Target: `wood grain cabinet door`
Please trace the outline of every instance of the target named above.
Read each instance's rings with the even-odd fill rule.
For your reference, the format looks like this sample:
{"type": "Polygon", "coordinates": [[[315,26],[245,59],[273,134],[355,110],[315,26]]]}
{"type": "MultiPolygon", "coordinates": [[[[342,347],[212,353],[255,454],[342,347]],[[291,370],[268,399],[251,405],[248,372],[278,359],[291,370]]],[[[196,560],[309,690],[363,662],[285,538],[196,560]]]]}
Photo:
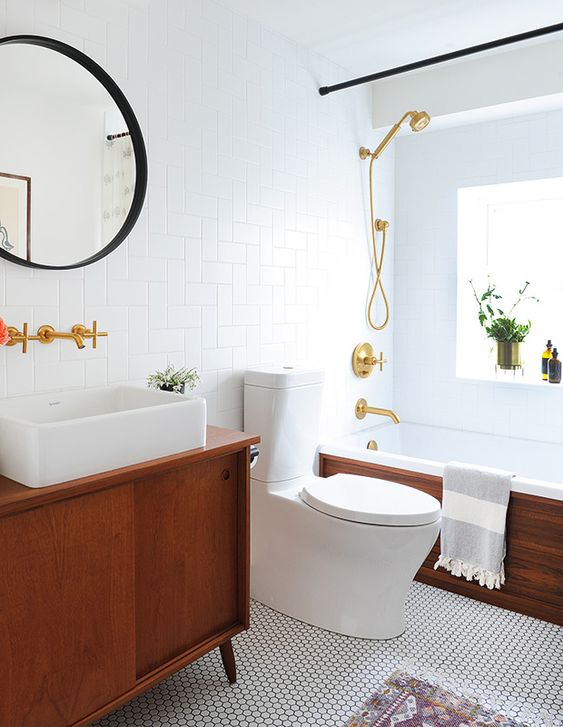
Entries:
{"type": "Polygon", "coordinates": [[[185,466],[135,482],[137,678],[141,677],[241,621],[239,598],[241,571],[245,566],[239,563],[242,518],[239,505],[243,477],[239,469],[242,453],[237,453],[185,466]]]}
{"type": "Polygon", "coordinates": [[[123,486],[40,507],[0,519],[0,725],[7,727],[67,727],[135,685],[134,642],[134,574],[133,501],[130,485],[123,486]]]}

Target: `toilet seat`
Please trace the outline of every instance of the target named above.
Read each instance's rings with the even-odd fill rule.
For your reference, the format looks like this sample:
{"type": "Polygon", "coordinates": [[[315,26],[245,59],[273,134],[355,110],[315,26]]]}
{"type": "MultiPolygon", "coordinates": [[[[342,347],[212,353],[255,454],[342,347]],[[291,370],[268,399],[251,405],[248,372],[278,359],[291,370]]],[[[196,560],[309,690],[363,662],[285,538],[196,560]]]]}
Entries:
{"type": "Polygon", "coordinates": [[[303,486],[300,495],[302,500],[311,507],[328,515],[353,522],[389,526],[419,526],[436,522],[440,517],[441,510],[439,501],[430,495],[409,486],[374,478],[348,474],[337,474],[327,478],[316,478],[303,486]]]}

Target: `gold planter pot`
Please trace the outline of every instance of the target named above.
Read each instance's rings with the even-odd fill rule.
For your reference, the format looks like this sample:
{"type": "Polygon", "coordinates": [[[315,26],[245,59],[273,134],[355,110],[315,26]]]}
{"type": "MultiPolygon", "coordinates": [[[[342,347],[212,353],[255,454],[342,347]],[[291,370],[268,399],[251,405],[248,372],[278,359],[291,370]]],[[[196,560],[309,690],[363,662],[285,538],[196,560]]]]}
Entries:
{"type": "Polygon", "coordinates": [[[509,370],[514,370],[522,368],[522,343],[515,343],[497,342],[497,365],[500,369],[509,370]]]}

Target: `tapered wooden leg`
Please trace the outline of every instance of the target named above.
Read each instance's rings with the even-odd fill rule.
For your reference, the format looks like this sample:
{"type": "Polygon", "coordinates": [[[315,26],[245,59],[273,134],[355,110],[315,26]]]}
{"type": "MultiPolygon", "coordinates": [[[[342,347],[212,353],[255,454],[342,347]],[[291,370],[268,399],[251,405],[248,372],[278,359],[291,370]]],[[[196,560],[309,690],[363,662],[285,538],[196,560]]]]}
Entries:
{"type": "Polygon", "coordinates": [[[220,650],[222,661],[228,679],[231,684],[236,683],[236,666],[234,654],[231,639],[220,645],[220,650]]]}

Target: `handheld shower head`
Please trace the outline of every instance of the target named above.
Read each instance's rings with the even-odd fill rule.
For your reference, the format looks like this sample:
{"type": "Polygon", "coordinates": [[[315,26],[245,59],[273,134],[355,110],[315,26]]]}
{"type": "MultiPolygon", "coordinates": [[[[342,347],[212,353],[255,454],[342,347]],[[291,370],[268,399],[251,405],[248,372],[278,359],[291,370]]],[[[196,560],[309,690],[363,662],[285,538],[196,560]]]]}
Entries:
{"type": "Polygon", "coordinates": [[[397,134],[406,118],[410,117],[409,124],[413,132],[419,132],[426,128],[430,122],[430,117],[428,113],[424,111],[407,111],[397,123],[393,125],[389,131],[373,153],[364,147],[360,148],[360,158],[365,159],[369,156],[377,159],[387,147],[397,134]]]}
{"type": "Polygon", "coordinates": [[[411,128],[413,132],[417,132],[421,131],[427,127],[430,122],[430,117],[428,113],[424,111],[419,112],[411,112],[412,114],[411,118],[409,122],[411,128]]]}
{"type": "Polygon", "coordinates": [[[367,317],[369,325],[375,330],[382,330],[387,326],[390,315],[390,305],[382,283],[382,272],[385,253],[387,231],[389,227],[389,221],[379,218],[375,219],[374,208],[373,177],[374,161],[378,158],[398,133],[403,122],[408,118],[412,132],[419,132],[426,128],[430,121],[430,115],[424,111],[407,111],[396,124],[391,127],[384,138],[372,153],[367,147],[360,147],[359,155],[362,160],[369,158],[369,196],[372,244],[373,248],[373,260],[375,280],[369,301],[367,305],[367,317]],[[385,316],[381,324],[374,323],[372,316],[372,304],[379,288],[383,303],[385,316]],[[382,233],[381,250],[378,254],[377,243],[377,233],[382,233]]]}

